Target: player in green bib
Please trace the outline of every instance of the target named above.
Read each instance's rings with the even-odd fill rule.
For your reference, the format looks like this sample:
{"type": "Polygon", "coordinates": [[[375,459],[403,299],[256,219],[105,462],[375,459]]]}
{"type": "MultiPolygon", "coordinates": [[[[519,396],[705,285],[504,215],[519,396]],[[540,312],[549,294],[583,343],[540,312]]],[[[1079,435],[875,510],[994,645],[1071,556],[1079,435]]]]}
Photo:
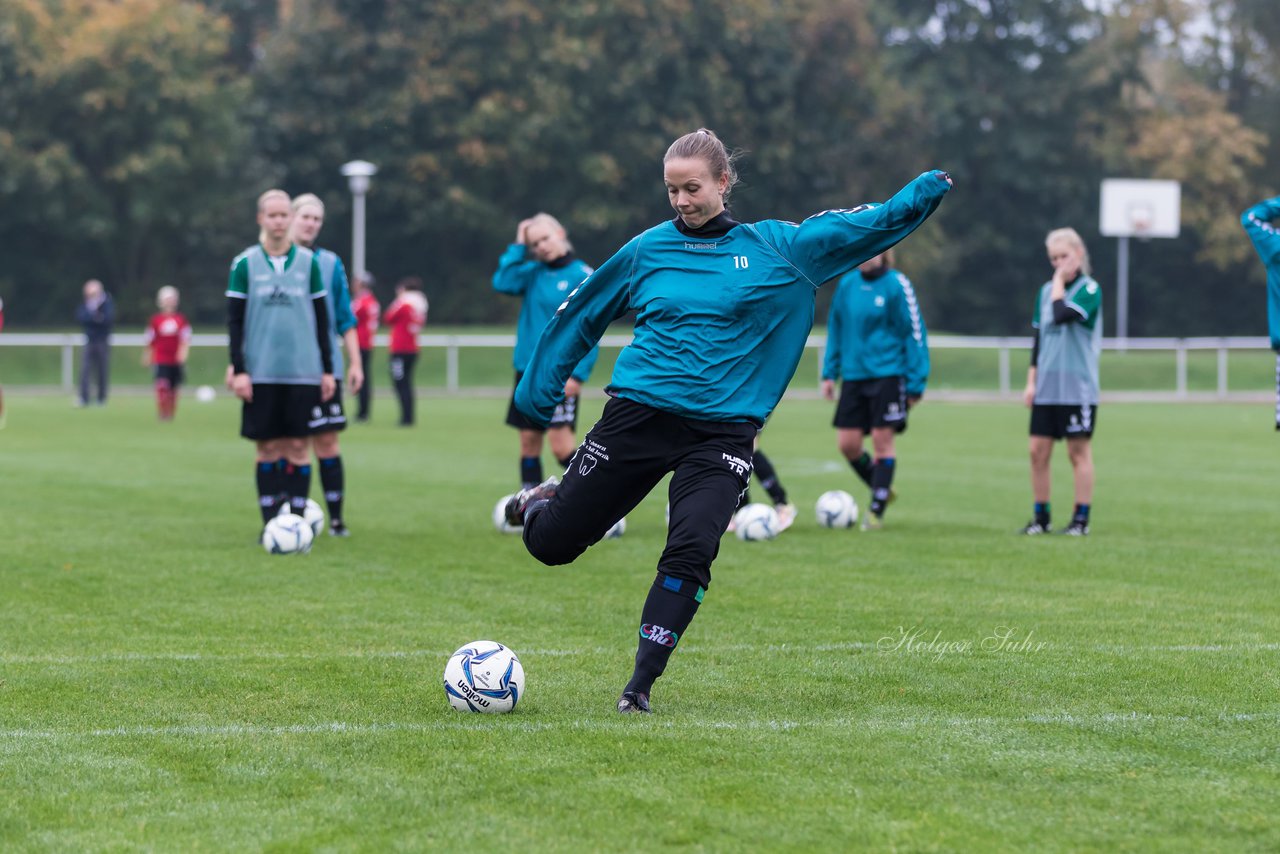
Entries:
{"type": "Polygon", "coordinates": [[[322,270],[313,252],[290,241],[289,230],[293,215],[289,196],[281,190],[269,190],[259,198],[257,215],[261,242],[241,252],[233,261],[227,289],[232,391],[243,400],[241,435],[256,442],[256,482],[264,525],[286,500],[295,514],[302,515],[310,485],[309,434],[324,421],[322,406],[335,392],[330,331],[322,270]]]}
{"type": "Polygon", "coordinates": [[[1100,285],[1091,277],[1087,250],[1079,234],[1073,228],[1051,230],[1046,239],[1047,254],[1055,270],[1052,279],[1040,288],[1032,323],[1036,335],[1023,401],[1031,408],[1030,443],[1031,478],[1034,500],[1034,518],[1021,530],[1025,535],[1050,533],[1050,461],[1054,441],[1065,438],[1074,475],[1075,505],[1072,520],[1062,533],[1077,536],[1088,535],[1094,476],[1090,442],[1096,421],[1099,392],[1099,356],[1101,347],[1102,317],[1100,285]]]}

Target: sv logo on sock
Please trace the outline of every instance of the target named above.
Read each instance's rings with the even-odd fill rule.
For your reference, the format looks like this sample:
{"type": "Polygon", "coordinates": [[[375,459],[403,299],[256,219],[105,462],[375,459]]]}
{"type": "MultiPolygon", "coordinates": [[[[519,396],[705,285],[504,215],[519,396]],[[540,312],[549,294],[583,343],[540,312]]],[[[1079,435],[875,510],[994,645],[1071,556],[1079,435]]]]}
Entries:
{"type": "Polygon", "coordinates": [[[643,638],[663,646],[674,647],[678,640],[678,635],[674,632],[664,628],[655,624],[642,624],[640,628],[640,636],[643,638]]]}

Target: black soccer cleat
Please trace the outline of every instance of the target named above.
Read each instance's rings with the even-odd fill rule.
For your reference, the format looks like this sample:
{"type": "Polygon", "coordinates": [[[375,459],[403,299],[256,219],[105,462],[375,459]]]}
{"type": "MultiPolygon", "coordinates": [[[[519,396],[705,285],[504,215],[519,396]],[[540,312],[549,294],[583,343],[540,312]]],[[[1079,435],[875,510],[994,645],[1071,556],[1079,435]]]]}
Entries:
{"type": "Polygon", "coordinates": [[[618,702],[617,707],[618,712],[623,714],[634,713],[650,714],[651,710],[649,702],[649,696],[645,693],[627,691],[622,694],[618,702]]]}
{"type": "Polygon", "coordinates": [[[1078,520],[1073,520],[1070,524],[1061,531],[1061,534],[1069,536],[1087,536],[1089,532],[1089,527],[1086,521],[1078,520]]]}
{"type": "Polygon", "coordinates": [[[529,505],[536,501],[551,499],[556,493],[560,481],[558,477],[552,476],[539,485],[528,489],[524,489],[514,495],[508,502],[505,509],[505,517],[508,524],[514,527],[523,527],[524,523],[525,512],[529,505]]]}
{"type": "Polygon", "coordinates": [[[329,525],[329,535],[336,537],[350,537],[350,532],[346,525],[340,520],[334,518],[329,525]]]}
{"type": "Polygon", "coordinates": [[[1036,521],[1032,521],[1018,531],[1019,534],[1028,535],[1038,535],[1051,533],[1051,526],[1048,524],[1042,524],[1036,521]]]}

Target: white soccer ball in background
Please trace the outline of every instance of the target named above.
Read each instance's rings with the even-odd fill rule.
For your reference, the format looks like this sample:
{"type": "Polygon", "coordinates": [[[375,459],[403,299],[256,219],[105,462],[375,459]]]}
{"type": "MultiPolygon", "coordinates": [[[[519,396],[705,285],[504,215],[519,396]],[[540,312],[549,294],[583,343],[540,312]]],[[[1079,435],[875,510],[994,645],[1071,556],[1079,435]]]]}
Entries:
{"type": "Polygon", "coordinates": [[[734,517],[736,537],[745,541],[760,541],[773,539],[778,533],[780,529],[780,521],[776,510],[771,506],[759,503],[753,503],[747,505],[739,510],[734,517]]]}
{"type": "Polygon", "coordinates": [[[822,494],[818,499],[815,506],[815,512],[818,523],[823,527],[840,529],[852,527],[858,518],[858,507],[856,501],[850,493],[842,490],[832,490],[822,494]]]}
{"type": "Polygon", "coordinates": [[[624,517],[620,519],[604,534],[603,539],[610,539],[622,537],[626,529],[626,519],[624,517]]]}
{"type": "Polygon", "coordinates": [[[315,500],[308,498],[306,501],[303,517],[310,526],[313,532],[313,535],[317,537],[321,535],[326,521],[324,512],[320,506],[315,500]]]}
{"type": "Polygon", "coordinates": [[[494,506],[492,514],[492,521],[495,529],[504,534],[518,534],[522,533],[522,527],[509,524],[506,519],[505,510],[508,503],[515,495],[514,493],[502,497],[494,506]]]}
{"type": "Polygon", "coordinates": [[[195,397],[198,402],[207,403],[214,401],[216,397],[216,392],[213,387],[206,385],[200,385],[195,390],[195,397]]]}
{"type": "Polygon", "coordinates": [[[523,668],[515,652],[497,642],[481,640],[467,644],[456,651],[447,662],[443,676],[443,683],[448,701],[456,710],[486,713],[502,713],[512,711],[524,694],[525,681],[523,668]]]}
{"type": "Polygon", "coordinates": [[[261,542],[265,550],[270,554],[288,555],[305,553],[310,550],[314,537],[311,526],[300,516],[290,513],[282,513],[269,520],[263,530],[261,542]]]}

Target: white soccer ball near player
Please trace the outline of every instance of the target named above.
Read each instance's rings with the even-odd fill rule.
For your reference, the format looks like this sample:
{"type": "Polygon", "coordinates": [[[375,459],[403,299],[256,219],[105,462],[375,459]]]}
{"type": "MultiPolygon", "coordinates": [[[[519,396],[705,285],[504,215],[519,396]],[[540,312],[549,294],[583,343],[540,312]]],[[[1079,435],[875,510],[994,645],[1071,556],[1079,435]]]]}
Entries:
{"type": "Polygon", "coordinates": [[[308,498],[306,502],[303,517],[310,526],[313,532],[313,535],[317,537],[321,535],[326,521],[324,513],[319,504],[315,500],[308,498]]]}
{"type": "Polygon", "coordinates": [[[268,554],[281,555],[301,554],[309,552],[314,539],[313,529],[303,517],[290,513],[282,513],[268,521],[262,533],[261,543],[268,554]]]}
{"type": "Polygon", "coordinates": [[[737,538],[746,541],[757,541],[770,540],[777,536],[781,527],[777,511],[771,506],[759,503],[751,503],[740,509],[734,517],[735,531],[737,538]]]}
{"type": "Polygon", "coordinates": [[[207,403],[214,401],[216,398],[216,392],[213,387],[206,385],[201,385],[196,388],[195,393],[195,397],[198,402],[207,403]]]}
{"type": "Polygon", "coordinates": [[[513,710],[524,695],[525,680],[523,668],[515,652],[497,642],[481,640],[467,644],[456,651],[447,662],[443,676],[443,683],[448,701],[456,710],[485,713],[505,713],[513,710]]]}
{"type": "Polygon", "coordinates": [[[511,499],[515,497],[515,494],[509,494],[498,500],[493,509],[492,514],[492,521],[495,529],[504,534],[518,534],[522,533],[522,527],[512,525],[506,520],[505,510],[507,505],[511,499]]]}
{"type": "Polygon", "coordinates": [[[818,499],[815,506],[815,512],[818,523],[824,527],[838,529],[852,528],[858,518],[858,507],[856,501],[850,493],[842,490],[832,490],[822,494],[818,499]]]}
{"type": "Polygon", "coordinates": [[[626,519],[624,517],[620,519],[604,534],[603,539],[612,539],[622,537],[626,529],[626,519]]]}

